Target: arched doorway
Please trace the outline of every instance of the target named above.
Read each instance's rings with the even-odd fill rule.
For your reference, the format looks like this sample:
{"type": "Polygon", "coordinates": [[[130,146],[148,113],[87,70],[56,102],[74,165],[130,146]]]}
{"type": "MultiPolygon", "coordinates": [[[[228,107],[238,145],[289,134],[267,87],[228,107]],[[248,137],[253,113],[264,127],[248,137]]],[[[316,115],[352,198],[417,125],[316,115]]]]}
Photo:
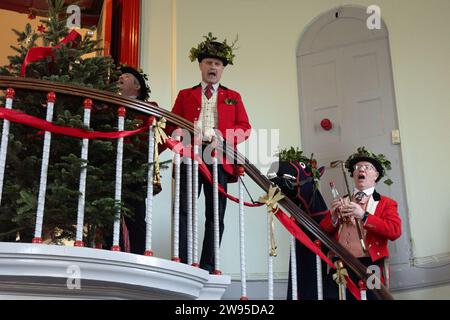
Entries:
{"type": "MultiPolygon", "coordinates": [[[[377,187],[378,191],[398,201],[403,230],[402,237],[390,245],[391,265],[409,265],[411,255],[409,226],[400,146],[400,142],[393,139],[398,132],[398,125],[390,55],[388,30],[383,22],[380,30],[368,30],[366,22],[369,16],[363,7],[344,6],[324,13],[314,20],[306,29],[303,35],[297,52],[302,148],[306,153],[314,153],[320,164],[327,165],[336,160],[345,160],[358,146],[365,146],[377,153],[384,153],[392,163],[392,169],[389,174],[394,183],[391,187],[380,182],[377,187]],[[321,126],[322,119],[330,119],[333,128],[326,130],[321,126]]],[[[322,193],[328,202],[332,201],[328,182],[334,180],[342,194],[346,193],[342,170],[329,168],[322,180],[322,193]]]]}

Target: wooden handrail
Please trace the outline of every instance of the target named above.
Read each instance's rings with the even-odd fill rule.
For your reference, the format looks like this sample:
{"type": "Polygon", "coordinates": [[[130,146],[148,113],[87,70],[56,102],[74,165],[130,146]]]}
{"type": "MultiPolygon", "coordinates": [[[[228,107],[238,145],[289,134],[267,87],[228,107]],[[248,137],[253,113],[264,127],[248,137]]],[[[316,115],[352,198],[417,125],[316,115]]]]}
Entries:
{"type": "MultiPolygon", "coordinates": [[[[51,91],[62,94],[81,97],[122,106],[141,112],[158,117],[165,117],[167,121],[176,126],[188,129],[193,135],[193,123],[162,108],[134,99],[125,98],[119,95],[99,90],[76,86],[63,84],[37,79],[0,76],[0,88],[9,88],[48,92],[51,91]]],[[[291,200],[286,197],[280,201],[280,205],[290,214],[295,218],[298,223],[311,233],[333,252],[345,262],[346,266],[352,269],[359,278],[365,280],[367,279],[366,268],[363,264],[342,246],[331,238],[312,218],[301,209],[291,200]]],[[[219,152],[226,152],[228,159],[234,159],[235,162],[243,164],[246,174],[262,188],[267,193],[272,183],[252,164],[241,154],[236,150],[229,148],[223,150],[221,145],[218,145],[219,152]]],[[[392,296],[385,286],[381,284],[381,289],[377,290],[372,290],[375,296],[379,299],[392,300],[392,296]]]]}

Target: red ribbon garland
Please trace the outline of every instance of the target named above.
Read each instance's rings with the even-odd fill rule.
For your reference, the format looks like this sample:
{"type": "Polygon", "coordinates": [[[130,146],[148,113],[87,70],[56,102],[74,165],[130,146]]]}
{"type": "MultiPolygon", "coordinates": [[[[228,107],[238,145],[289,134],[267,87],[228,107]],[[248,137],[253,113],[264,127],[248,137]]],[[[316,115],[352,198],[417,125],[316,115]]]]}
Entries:
{"type": "MultiPolygon", "coordinates": [[[[165,143],[168,148],[174,152],[179,154],[183,156],[188,156],[193,160],[192,147],[184,147],[181,142],[172,140],[173,139],[167,139],[165,143]]],[[[200,171],[203,175],[206,180],[211,184],[213,184],[213,179],[211,173],[206,165],[197,154],[195,160],[198,161],[200,171]]],[[[232,201],[239,203],[239,199],[225,192],[223,187],[219,182],[218,186],[219,192],[225,196],[232,201]]],[[[259,207],[264,205],[264,203],[254,203],[244,202],[244,205],[250,207],[259,207]]]]}
{"type": "Polygon", "coordinates": [[[62,44],[68,44],[70,41],[72,44],[72,48],[76,47],[81,39],[81,35],[73,29],[67,37],[62,40],[58,45],[51,47],[34,47],[28,50],[26,56],[22,65],[20,74],[23,78],[25,75],[26,68],[29,63],[35,62],[43,59],[51,55],[53,61],[55,55],[52,49],[59,49],[62,44]]]}
{"type": "Polygon", "coordinates": [[[82,129],[59,126],[45,120],[20,112],[20,111],[8,109],[0,107],[0,117],[9,121],[26,125],[38,129],[53,133],[77,138],[88,139],[117,139],[127,137],[146,132],[151,125],[154,118],[150,118],[147,123],[142,126],[137,130],[109,132],[89,131],[82,129]]]}
{"type": "MultiPolygon", "coordinates": [[[[317,255],[324,261],[333,269],[336,269],[336,267],[326,255],[321,251],[319,247],[315,245],[311,239],[302,231],[300,227],[279,208],[275,215],[283,225],[293,236],[310,250],[317,255]]],[[[347,287],[352,294],[357,300],[361,299],[360,295],[360,291],[353,281],[346,275],[347,287]]]]}

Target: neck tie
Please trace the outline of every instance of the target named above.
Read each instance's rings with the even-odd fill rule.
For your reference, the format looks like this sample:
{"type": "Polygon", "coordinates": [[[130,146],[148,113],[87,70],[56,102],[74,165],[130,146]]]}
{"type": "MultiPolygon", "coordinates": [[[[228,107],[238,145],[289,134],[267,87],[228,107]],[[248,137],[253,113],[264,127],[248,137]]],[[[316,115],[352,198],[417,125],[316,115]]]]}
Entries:
{"type": "Polygon", "coordinates": [[[205,89],[205,95],[208,100],[212,97],[212,85],[208,84],[205,89]]]}
{"type": "Polygon", "coordinates": [[[361,203],[362,199],[367,195],[362,191],[358,191],[354,196],[356,201],[359,203],[361,203]]]}

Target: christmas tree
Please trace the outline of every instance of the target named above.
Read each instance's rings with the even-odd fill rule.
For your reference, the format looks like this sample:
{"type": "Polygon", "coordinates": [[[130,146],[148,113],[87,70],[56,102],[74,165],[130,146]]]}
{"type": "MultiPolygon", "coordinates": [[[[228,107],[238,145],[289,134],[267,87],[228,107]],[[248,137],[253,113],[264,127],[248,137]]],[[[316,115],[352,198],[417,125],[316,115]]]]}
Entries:
{"type": "MultiPolygon", "coordinates": [[[[89,159],[87,164],[80,159],[82,140],[53,134],[51,146],[43,230],[43,235],[51,238],[52,243],[57,243],[64,239],[75,239],[80,167],[87,166],[87,183],[84,227],[85,233],[85,243],[92,244],[97,230],[101,229],[103,234],[111,233],[117,206],[121,208],[122,214],[133,215],[133,209],[127,203],[142,202],[146,196],[147,148],[146,138],[135,136],[125,139],[124,150],[122,203],[117,203],[114,199],[115,177],[115,164],[117,140],[89,140],[89,159]]],[[[48,18],[41,20],[45,29],[41,27],[36,33],[28,23],[24,31],[12,30],[18,35],[18,45],[13,48],[18,54],[8,57],[10,65],[0,68],[0,75],[20,76],[26,53],[41,41],[44,46],[54,47],[50,56],[27,65],[24,76],[39,79],[115,92],[119,73],[112,58],[99,55],[86,58],[87,54],[100,52],[99,41],[93,39],[94,29],[78,40],[60,44],[68,35],[66,7],[63,0],[49,0],[48,18]]],[[[0,208],[0,241],[30,241],[33,237],[37,204],[43,140],[43,133],[21,124],[11,123],[10,136],[8,149],[2,200],[0,208]]],[[[83,128],[83,98],[58,94],[55,106],[54,115],[54,123],[60,126],[72,127],[98,131],[117,131],[117,108],[94,101],[93,111],[90,128],[83,128]]],[[[46,94],[17,89],[13,108],[30,115],[45,119],[46,94]]],[[[124,130],[133,130],[143,122],[128,111],[124,130]]]]}

